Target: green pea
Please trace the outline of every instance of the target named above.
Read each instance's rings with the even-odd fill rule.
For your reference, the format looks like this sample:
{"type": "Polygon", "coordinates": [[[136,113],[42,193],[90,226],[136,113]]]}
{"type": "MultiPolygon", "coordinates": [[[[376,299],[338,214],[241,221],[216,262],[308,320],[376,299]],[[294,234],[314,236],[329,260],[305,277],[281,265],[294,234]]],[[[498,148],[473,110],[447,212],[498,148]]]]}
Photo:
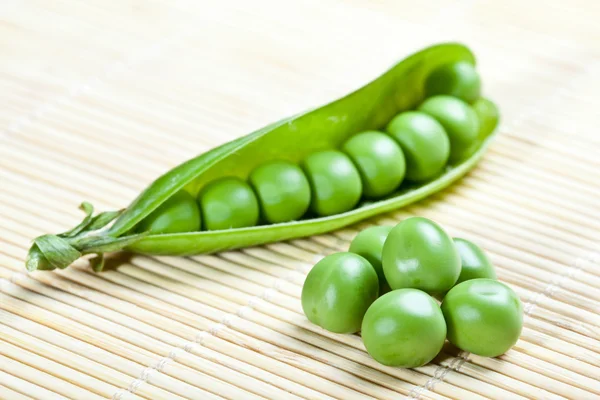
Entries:
{"type": "Polygon", "coordinates": [[[391,230],[383,246],[382,261],[383,268],[386,279],[392,289],[415,288],[431,293],[448,291],[456,282],[461,272],[461,260],[453,241],[439,225],[428,219],[420,217],[412,217],[401,222],[391,230]]]}
{"type": "Polygon", "coordinates": [[[446,335],[446,325],[441,311],[436,301],[427,294],[417,289],[399,289],[386,294],[375,301],[367,311],[363,319],[361,335],[365,346],[369,354],[377,361],[385,365],[412,368],[421,366],[431,361],[440,351],[444,343],[446,335]]]}
{"type": "Polygon", "coordinates": [[[311,210],[320,216],[327,216],[341,213],[351,210],[359,201],[362,191],[362,185],[359,173],[349,158],[344,153],[334,150],[327,150],[310,154],[302,163],[302,167],[309,181],[312,195],[311,210]]]}
{"type": "Polygon", "coordinates": [[[343,144],[342,149],[352,160],[357,168],[362,179],[364,196],[371,198],[375,198],[382,197],[394,191],[400,184],[404,178],[406,168],[404,155],[401,149],[397,143],[387,135],[381,132],[373,131],[367,131],[353,136],[343,144]]]}
{"type": "Polygon", "coordinates": [[[430,116],[421,112],[410,111],[401,113],[392,119],[385,130],[398,142],[404,154],[406,161],[406,179],[413,181],[422,181],[432,179],[442,172],[448,160],[450,152],[450,143],[448,137],[441,124],[430,116]]]}
{"type": "Polygon", "coordinates": [[[392,227],[393,226],[374,226],[363,230],[359,233],[356,236],[352,241],[349,248],[349,252],[357,254],[368,260],[377,273],[380,284],[380,293],[387,288],[387,284],[383,270],[382,261],[382,252],[384,243],[392,227]]]}
{"type": "Polygon", "coordinates": [[[460,62],[451,63],[440,66],[431,73],[426,80],[425,85],[425,93],[427,97],[438,95],[448,95],[456,97],[468,103],[472,103],[480,97],[481,85],[480,77],[476,70],[474,65],[465,61],[460,62]]]}
{"type": "Polygon", "coordinates": [[[496,274],[493,265],[483,250],[475,244],[467,240],[460,238],[454,238],[454,242],[461,259],[461,272],[457,282],[457,284],[467,280],[481,278],[496,279],[496,274]]]}
{"type": "Polygon", "coordinates": [[[253,170],[249,177],[249,182],[255,191],[259,201],[263,218],[269,223],[278,223],[296,220],[303,216],[309,207],[311,198],[310,187],[307,179],[302,170],[296,165],[292,163],[284,161],[274,161],[262,165],[253,170]]]}
{"type": "Polygon", "coordinates": [[[419,110],[430,115],[440,122],[447,134],[450,141],[450,162],[460,161],[473,153],[477,146],[477,140],[479,132],[479,121],[476,113],[468,104],[457,98],[443,95],[439,95],[426,100],[419,106],[419,110]]]}
{"type": "Polygon", "coordinates": [[[493,132],[497,125],[500,117],[498,107],[491,100],[484,98],[480,98],[471,105],[478,117],[480,129],[478,135],[478,140],[483,140],[489,136],[493,132]]]}
{"type": "Polygon", "coordinates": [[[328,255],[316,264],[309,273],[306,279],[302,290],[301,299],[303,310],[309,320],[329,331],[339,333],[354,333],[360,330],[363,317],[368,308],[378,297],[378,282],[377,275],[374,269],[365,258],[353,253],[342,252],[328,255]]]}
{"type": "Polygon", "coordinates": [[[259,206],[255,195],[250,186],[245,182],[237,178],[229,177],[214,181],[209,184],[200,192],[198,197],[203,218],[204,224],[206,230],[221,230],[225,229],[249,227],[254,226],[258,223],[259,215],[259,206]]]}
{"type": "Polygon", "coordinates": [[[136,231],[141,232],[149,231],[154,234],[165,234],[172,233],[191,232],[200,230],[201,222],[200,212],[194,197],[184,190],[180,190],[165,201],[139,223],[136,231]]]}
{"type": "Polygon", "coordinates": [[[444,299],[441,308],[447,324],[449,341],[460,349],[480,356],[495,357],[505,353],[516,343],[521,333],[523,322],[523,312],[522,305],[518,297],[511,288],[498,281],[489,279],[473,279],[461,283],[450,290],[444,299]]]}

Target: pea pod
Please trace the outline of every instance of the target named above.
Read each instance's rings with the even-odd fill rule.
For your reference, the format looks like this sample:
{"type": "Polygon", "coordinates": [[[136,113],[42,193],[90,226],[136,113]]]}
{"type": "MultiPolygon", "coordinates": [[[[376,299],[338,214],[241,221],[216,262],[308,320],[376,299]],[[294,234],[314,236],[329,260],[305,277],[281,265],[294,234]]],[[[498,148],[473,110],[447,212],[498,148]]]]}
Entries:
{"type": "Polygon", "coordinates": [[[125,210],[92,216],[90,207],[86,207],[87,217],[75,230],[55,235],[44,235],[35,239],[26,263],[28,270],[64,268],[82,255],[95,253],[94,265],[97,270],[102,269],[102,252],[125,250],[139,253],[163,255],[187,255],[214,252],[319,234],[337,229],[369,217],[410,204],[446,187],[469,171],[480,160],[493,135],[488,136],[466,159],[447,165],[442,174],[428,181],[404,183],[394,192],[379,200],[360,203],[352,210],[323,217],[308,217],[296,221],[231,229],[177,233],[163,233],[139,232],[136,228],[139,223],[178,191],[184,190],[195,197],[208,183],[223,177],[222,171],[228,171],[228,176],[246,179],[254,169],[264,163],[276,160],[298,164],[310,154],[319,151],[337,149],[352,135],[369,130],[382,130],[398,112],[416,108],[424,99],[425,80],[435,69],[448,63],[463,62],[474,64],[474,57],[468,48],[460,44],[450,43],[430,47],[408,57],[365,86],[339,99],[318,108],[281,120],[252,133],[222,145],[181,164],[154,181],[125,210]]]}

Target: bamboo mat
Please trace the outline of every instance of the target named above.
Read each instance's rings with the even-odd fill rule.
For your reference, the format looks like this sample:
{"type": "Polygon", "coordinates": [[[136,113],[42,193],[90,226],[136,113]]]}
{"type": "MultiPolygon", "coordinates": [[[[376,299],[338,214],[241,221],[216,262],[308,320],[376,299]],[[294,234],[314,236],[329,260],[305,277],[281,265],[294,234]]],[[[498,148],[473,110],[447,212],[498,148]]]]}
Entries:
{"type": "Polygon", "coordinates": [[[181,399],[363,399],[600,398],[600,134],[600,26],[600,5],[596,0],[414,1],[347,0],[288,2],[267,1],[53,0],[4,0],[0,10],[0,399],[181,399]],[[118,267],[96,275],[84,261],[61,272],[25,274],[23,262],[30,240],[41,233],[64,231],[83,217],[77,207],[82,200],[92,201],[99,210],[119,209],[162,172],[211,147],[301,110],[324,103],[364,84],[399,59],[427,45],[452,39],[469,45],[477,56],[487,95],[499,103],[503,114],[501,134],[479,166],[463,180],[426,201],[354,227],[322,236],[220,254],[187,258],[131,256],[113,260],[118,267]],[[385,367],[371,360],[357,336],[330,334],[306,322],[298,300],[303,279],[314,262],[325,254],[345,249],[360,227],[375,223],[393,223],[413,214],[434,218],[452,233],[476,241],[490,253],[501,280],[510,283],[525,303],[525,326],[520,341],[507,354],[494,360],[446,348],[432,364],[411,370],[385,367]]]}

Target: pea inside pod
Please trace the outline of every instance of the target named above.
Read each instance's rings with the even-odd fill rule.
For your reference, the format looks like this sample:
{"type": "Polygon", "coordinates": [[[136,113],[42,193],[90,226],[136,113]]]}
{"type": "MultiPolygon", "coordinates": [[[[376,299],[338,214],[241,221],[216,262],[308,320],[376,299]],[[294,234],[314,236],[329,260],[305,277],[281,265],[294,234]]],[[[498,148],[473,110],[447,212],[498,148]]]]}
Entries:
{"type": "Polygon", "coordinates": [[[350,159],[343,152],[332,150],[317,152],[310,155],[303,161],[302,166],[310,183],[312,195],[311,209],[316,214],[322,216],[327,216],[341,213],[352,209],[358,202],[362,193],[362,182],[358,171],[350,159]]]}
{"type": "Polygon", "coordinates": [[[449,95],[460,99],[468,103],[472,103],[480,97],[481,85],[480,77],[476,70],[474,65],[468,62],[460,62],[445,64],[434,70],[427,78],[425,84],[425,91],[427,97],[438,95],[449,95]]]}
{"type": "Polygon", "coordinates": [[[431,179],[441,174],[448,160],[450,153],[450,142],[443,126],[432,117],[424,113],[412,111],[406,111],[393,118],[387,126],[386,130],[399,144],[406,159],[406,178],[412,181],[423,181],[431,179]]]}
{"type": "Polygon", "coordinates": [[[203,217],[204,225],[207,230],[219,230],[248,227],[254,226],[258,223],[259,215],[259,207],[257,199],[250,186],[245,182],[236,178],[225,178],[213,182],[206,186],[199,194],[198,199],[203,217]]]}
{"type": "Polygon", "coordinates": [[[137,227],[137,232],[144,232],[148,231],[154,234],[163,234],[185,232],[191,232],[199,230],[201,226],[201,218],[199,209],[196,200],[188,193],[182,190],[173,195],[163,203],[142,221],[137,227]]]}
{"type": "Polygon", "coordinates": [[[439,95],[430,98],[424,101],[417,109],[428,114],[435,118],[443,127],[448,136],[450,143],[450,162],[455,162],[460,161],[466,158],[474,152],[477,145],[477,141],[479,133],[479,121],[476,113],[468,104],[457,98],[443,95],[439,95]]]}
{"type": "Polygon", "coordinates": [[[296,165],[289,162],[279,161],[266,163],[256,168],[249,176],[249,181],[252,187],[255,191],[259,201],[261,210],[264,220],[268,223],[278,223],[290,221],[298,219],[306,213],[310,204],[311,194],[309,183],[302,170],[296,165]]]}
{"type": "Polygon", "coordinates": [[[363,195],[370,198],[378,198],[389,194],[399,187],[404,178],[406,167],[404,155],[400,147],[394,140],[384,133],[375,131],[367,131],[356,135],[352,137],[343,144],[342,149],[351,159],[357,168],[360,174],[363,186],[363,195]]]}

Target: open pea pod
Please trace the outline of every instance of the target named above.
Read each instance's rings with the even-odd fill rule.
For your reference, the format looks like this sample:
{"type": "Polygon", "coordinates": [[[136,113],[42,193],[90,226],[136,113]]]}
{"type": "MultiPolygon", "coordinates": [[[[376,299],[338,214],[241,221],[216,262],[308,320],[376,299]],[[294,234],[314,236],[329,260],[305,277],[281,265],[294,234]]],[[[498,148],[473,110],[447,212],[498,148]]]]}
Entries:
{"type": "Polygon", "coordinates": [[[195,195],[209,182],[224,175],[246,178],[253,169],[264,162],[276,159],[298,163],[312,152],[339,147],[349,136],[364,130],[381,129],[399,112],[415,108],[424,98],[424,81],[434,69],[444,64],[463,61],[474,64],[474,55],[463,45],[451,43],[433,46],[411,55],[365,86],[339,99],[318,108],[284,119],[252,133],[222,145],[183,163],[157,179],[124,210],[92,216],[93,209],[87,202],[81,207],[88,213],[83,222],[70,231],[56,235],[44,235],[35,239],[26,263],[28,270],[46,270],[66,267],[84,254],[99,254],[92,260],[95,270],[102,270],[104,252],[124,250],[140,253],[166,255],[187,255],[214,252],[319,234],[337,229],[375,215],[404,206],[439,191],[458,179],[473,167],[481,158],[493,135],[488,136],[468,158],[447,166],[441,175],[430,181],[417,184],[403,184],[398,191],[381,200],[361,203],[354,210],[331,216],[306,219],[284,223],[235,229],[168,234],[132,233],[137,224],[177,191],[184,189],[195,195]]]}

